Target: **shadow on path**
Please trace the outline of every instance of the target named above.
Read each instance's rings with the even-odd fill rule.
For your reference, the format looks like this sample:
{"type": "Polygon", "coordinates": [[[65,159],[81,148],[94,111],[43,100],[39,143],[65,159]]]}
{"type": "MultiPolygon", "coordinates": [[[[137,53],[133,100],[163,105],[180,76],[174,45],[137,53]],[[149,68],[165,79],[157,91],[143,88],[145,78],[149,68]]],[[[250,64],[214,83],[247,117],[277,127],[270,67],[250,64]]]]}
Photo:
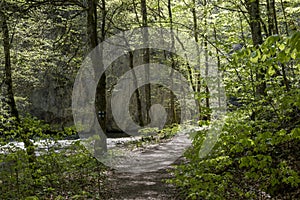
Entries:
{"type": "Polygon", "coordinates": [[[170,179],[173,175],[167,170],[173,168],[170,166],[163,169],[161,169],[155,172],[143,172],[139,173],[119,172],[113,172],[110,178],[111,187],[111,200],[121,200],[119,199],[126,200],[160,200],[179,199],[178,192],[174,186],[165,182],[164,180],[170,179]]]}

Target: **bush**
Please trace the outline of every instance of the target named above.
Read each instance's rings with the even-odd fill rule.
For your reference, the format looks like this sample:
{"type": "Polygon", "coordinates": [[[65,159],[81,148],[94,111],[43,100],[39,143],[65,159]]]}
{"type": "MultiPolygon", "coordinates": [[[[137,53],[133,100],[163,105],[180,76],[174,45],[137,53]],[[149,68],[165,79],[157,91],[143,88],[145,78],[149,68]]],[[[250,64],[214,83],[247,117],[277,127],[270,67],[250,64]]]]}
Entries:
{"type": "Polygon", "coordinates": [[[100,163],[88,153],[88,151],[81,145],[79,141],[74,140],[69,146],[61,146],[57,139],[65,137],[67,133],[73,133],[73,129],[65,129],[69,132],[61,132],[56,135],[47,135],[45,130],[50,130],[49,126],[38,120],[31,118],[23,118],[20,127],[12,126],[6,124],[4,138],[6,142],[2,141],[0,148],[0,181],[1,187],[0,191],[2,199],[59,199],[74,198],[72,199],[100,198],[107,195],[105,188],[106,182],[106,169],[104,165],[100,163]],[[20,139],[15,136],[25,130],[29,137],[38,142],[35,146],[35,154],[37,155],[33,164],[29,162],[29,157],[25,149],[21,148],[17,142],[20,139]],[[12,142],[8,143],[7,138],[8,134],[12,142]]]}
{"type": "Polygon", "coordinates": [[[295,128],[288,132],[282,129],[274,132],[266,131],[268,128],[273,129],[273,126],[269,127],[267,122],[253,122],[243,112],[236,112],[230,114],[219,141],[215,146],[210,155],[203,159],[199,159],[198,153],[206,133],[205,131],[199,132],[194,141],[194,147],[186,152],[185,156],[189,159],[189,163],[178,166],[175,172],[176,177],[172,182],[184,190],[184,196],[190,199],[198,199],[201,197],[205,199],[231,199],[258,198],[262,195],[281,196],[296,195],[300,182],[299,165],[297,164],[299,161],[300,127],[295,128]]]}
{"type": "Polygon", "coordinates": [[[271,36],[258,49],[250,47],[242,49],[233,55],[231,63],[226,68],[227,72],[224,76],[225,82],[229,96],[236,97],[241,104],[237,107],[231,108],[232,112],[227,115],[226,122],[219,139],[214,148],[206,158],[200,159],[198,153],[206,135],[205,131],[198,132],[193,142],[193,148],[189,149],[185,155],[188,159],[188,163],[178,166],[175,172],[176,177],[171,181],[182,189],[184,198],[193,199],[263,199],[269,197],[295,199],[299,198],[300,170],[299,162],[300,152],[300,118],[299,51],[300,47],[298,41],[300,33],[298,32],[290,37],[271,36]],[[265,71],[264,80],[257,81],[255,77],[257,71],[262,69],[265,71]],[[256,92],[257,87],[264,82],[266,86],[263,95],[256,92]],[[237,72],[240,79],[236,78],[237,72]]]}

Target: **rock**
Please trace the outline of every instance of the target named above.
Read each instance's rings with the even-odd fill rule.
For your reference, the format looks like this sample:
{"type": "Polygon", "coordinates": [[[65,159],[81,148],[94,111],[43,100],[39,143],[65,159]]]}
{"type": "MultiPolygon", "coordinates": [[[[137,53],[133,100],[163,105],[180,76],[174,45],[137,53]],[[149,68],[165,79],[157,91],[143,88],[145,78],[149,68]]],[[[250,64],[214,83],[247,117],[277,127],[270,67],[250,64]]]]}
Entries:
{"type": "Polygon", "coordinates": [[[72,88],[73,84],[70,80],[63,82],[59,81],[53,76],[48,75],[45,79],[44,86],[33,91],[30,98],[31,102],[30,113],[34,116],[56,127],[61,128],[73,125],[73,119],[71,107],[72,88]]]}

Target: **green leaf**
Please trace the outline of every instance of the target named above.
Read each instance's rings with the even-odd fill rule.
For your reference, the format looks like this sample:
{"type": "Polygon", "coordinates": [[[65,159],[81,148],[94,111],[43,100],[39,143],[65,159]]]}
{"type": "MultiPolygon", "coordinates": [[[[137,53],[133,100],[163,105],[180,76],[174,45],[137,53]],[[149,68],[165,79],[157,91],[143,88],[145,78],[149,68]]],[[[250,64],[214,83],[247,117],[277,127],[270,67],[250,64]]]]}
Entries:
{"type": "Polygon", "coordinates": [[[279,45],[279,48],[282,52],[285,48],[285,45],[283,43],[279,45]]]}
{"type": "Polygon", "coordinates": [[[278,55],[277,58],[281,63],[285,63],[289,61],[290,60],[290,56],[285,53],[285,51],[281,51],[278,55]]]}
{"type": "Polygon", "coordinates": [[[300,32],[295,32],[289,41],[289,43],[292,49],[298,49],[296,50],[300,51],[300,32]]]}
{"type": "Polygon", "coordinates": [[[261,59],[263,62],[267,60],[266,59],[269,57],[265,54],[264,53],[261,59]]]}
{"type": "Polygon", "coordinates": [[[291,58],[294,59],[298,58],[297,57],[297,51],[298,50],[294,49],[291,54],[291,58]]]}
{"type": "Polygon", "coordinates": [[[273,35],[273,36],[268,37],[264,43],[264,45],[269,46],[273,44],[281,38],[277,35],[273,35]]]}
{"type": "Polygon", "coordinates": [[[253,63],[258,63],[258,60],[261,56],[261,54],[259,50],[258,50],[251,52],[250,57],[250,61],[253,63]]]}
{"type": "Polygon", "coordinates": [[[273,76],[276,72],[273,66],[269,66],[268,71],[269,72],[267,72],[269,76],[273,76]]]}

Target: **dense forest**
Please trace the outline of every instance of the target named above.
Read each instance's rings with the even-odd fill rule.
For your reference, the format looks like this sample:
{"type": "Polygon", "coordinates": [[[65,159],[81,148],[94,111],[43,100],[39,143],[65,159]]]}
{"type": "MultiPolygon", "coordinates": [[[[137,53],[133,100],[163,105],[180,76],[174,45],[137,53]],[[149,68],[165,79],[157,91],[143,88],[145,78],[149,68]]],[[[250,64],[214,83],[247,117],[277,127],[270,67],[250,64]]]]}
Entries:
{"type": "MultiPolygon", "coordinates": [[[[0,111],[0,199],[125,199],[126,195],[114,198],[111,177],[114,170],[95,158],[96,148],[94,154],[80,142],[81,135],[74,116],[74,94],[81,94],[80,98],[90,98],[89,94],[79,92],[77,82],[79,74],[98,45],[111,41],[118,36],[116,48],[124,48],[121,53],[116,51],[106,55],[106,45],[102,46],[100,57],[102,74],[96,82],[94,98],[88,99],[95,108],[84,113],[94,115],[104,134],[100,141],[101,145],[109,146],[107,138],[131,138],[134,127],[138,127],[139,140],[119,143],[131,151],[170,141],[180,132],[187,132],[192,142],[180,158],[167,170],[158,172],[156,177],[164,177],[160,174],[171,174],[160,184],[173,186],[173,196],[155,198],[149,195],[150,199],[300,199],[300,32],[300,0],[129,0],[0,0],[0,111]],[[172,78],[168,84],[152,83],[140,84],[141,77],[149,81],[153,70],[151,63],[160,63],[154,75],[172,78]],[[188,120],[198,127],[193,130],[187,129],[185,124],[188,120]],[[181,102],[180,91],[185,97],[190,90],[192,98],[181,102]],[[170,48],[152,48],[151,41],[157,42],[157,46],[170,45],[170,48]],[[131,42],[135,42],[140,48],[125,48],[131,42]],[[114,116],[127,112],[129,117],[118,119],[114,116]],[[185,79],[190,89],[185,91],[181,79],[185,79]],[[116,89],[123,91],[124,96],[114,96],[116,89]],[[212,72],[217,72],[216,79],[208,79],[212,72]],[[152,30],[162,31],[153,39],[152,30]],[[134,36],[135,30],[142,30],[143,34],[134,36]],[[115,57],[105,69],[105,61],[115,57]],[[123,82],[129,73],[132,81],[123,82]],[[142,75],[138,70],[141,65],[145,66],[142,75]],[[193,55],[196,62],[191,61],[188,54],[193,55]],[[160,127],[147,127],[152,123],[160,127]],[[223,126],[214,129],[215,123],[223,126]],[[172,50],[178,46],[182,51],[172,50]],[[169,67],[165,72],[163,66],[169,67]],[[178,73],[180,78],[174,79],[178,73]],[[203,146],[210,147],[203,150],[203,146]]],[[[128,199],[149,199],[136,196],[128,199]]],[[[98,131],[93,129],[93,134],[98,135],[98,131]]],[[[91,86],[83,86],[83,91],[91,86]]],[[[99,153],[108,152],[105,148],[99,153]]],[[[95,138],[95,145],[100,140],[95,138]]],[[[92,84],[86,80],[85,85],[92,84]]]]}

